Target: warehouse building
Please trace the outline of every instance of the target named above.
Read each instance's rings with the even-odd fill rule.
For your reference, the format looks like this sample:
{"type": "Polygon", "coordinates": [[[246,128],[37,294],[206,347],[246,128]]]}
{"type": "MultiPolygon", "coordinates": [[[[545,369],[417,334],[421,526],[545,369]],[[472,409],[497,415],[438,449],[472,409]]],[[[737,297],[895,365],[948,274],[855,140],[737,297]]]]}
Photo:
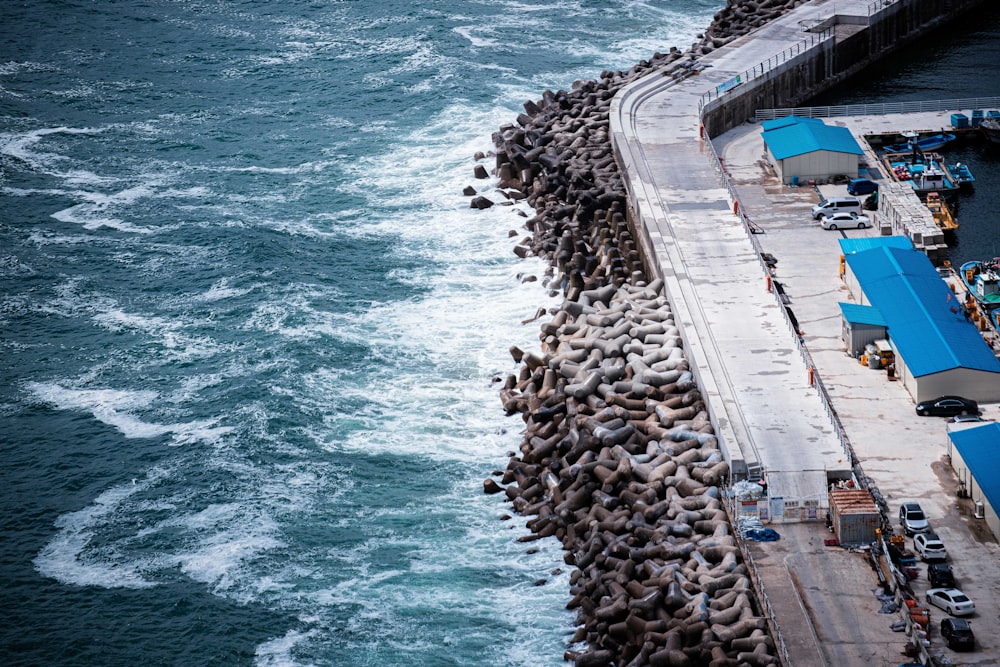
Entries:
{"type": "MultiPolygon", "coordinates": [[[[844,253],[843,276],[857,305],[870,306],[882,318],[878,321],[872,311],[847,310],[844,325],[845,331],[857,326],[861,318],[867,323],[882,322],[895,358],[895,375],[905,386],[916,403],[944,395],[959,394],[983,402],[1000,402],[1000,363],[967,314],[960,300],[940,277],[928,258],[904,239],[909,247],[902,247],[898,237],[869,238],[861,247],[842,241],[841,246],[844,253]]],[[[853,348],[857,342],[845,337],[845,343],[853,348]]]]}
{"type": "Polygon", "coordinates": [[[864,153],[849,129],[844,127],[828,126],[820,119],[787,116],[762,123],[762,135],[767,155],[782,182],[787,185],[796,185],[813,181],[824,183],[838,177],[854,178],[858,176],[859,157],[864,153]]]}

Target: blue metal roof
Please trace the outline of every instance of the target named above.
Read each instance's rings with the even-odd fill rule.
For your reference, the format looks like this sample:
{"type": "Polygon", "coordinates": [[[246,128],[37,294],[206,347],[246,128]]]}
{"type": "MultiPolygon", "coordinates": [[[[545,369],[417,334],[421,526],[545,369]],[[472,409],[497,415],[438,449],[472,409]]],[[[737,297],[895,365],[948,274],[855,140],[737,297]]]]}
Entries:
{"type": "Polygon", "coordinates": [[[949,436],[954,447],[959,453],[979,485],[991,506],[1000,511],[1000,467],[996,463],[1000,450],[1000,424],[994,423],[952,431],[949,436]]]}
{"type": "Polygon", "coordinates": [[[761,125],[764,131],[768,131],[779,128],[800,123],[814,123],[823,124],[822,120],[818,118],[803,117],[794,115],[790,115],[779,118],[763,121],[761,125]]]}
{"type": "Polygon", "coordinates": [[[867,324],[886,327],[887,323],[881,313],[875,307],[851,303],[840,302],[839,304],[845,321],[862,324],[867,324]]]}
{"type": "Polygon", "coordinates": [[[817,119],[801,119],[794,117],[787,117],[779,120],[787,122],[769,130],[765,124],[762,135],[765,142],[775,159],[781,160],[786,158],[822,150],[832,152],[862,155],[863,151],[848,128],[826,125],[817,119]]]}
{"type": "Polygon", "coordinates": [[[905,236],[879,236],[875,237],[859,237],[843,238],[839,241],[842,253],[846,255],[872,249],[883,247],[892,247],[904,249],[913,249],[913,245],[909,238],[905,236]]]}
{"type": "Polygon", "coordinates": [[[872,306],[878,309],[886,321],[893,344],[905,361],[913,376],[919,377],[957,368],[963,368],[1000,374],[1000,364],[974,325],[966,318],[963,305],[937,273],[930,261],[921,251],[885,246],[866,251],[847,255],[846,259],[872,306]]]}

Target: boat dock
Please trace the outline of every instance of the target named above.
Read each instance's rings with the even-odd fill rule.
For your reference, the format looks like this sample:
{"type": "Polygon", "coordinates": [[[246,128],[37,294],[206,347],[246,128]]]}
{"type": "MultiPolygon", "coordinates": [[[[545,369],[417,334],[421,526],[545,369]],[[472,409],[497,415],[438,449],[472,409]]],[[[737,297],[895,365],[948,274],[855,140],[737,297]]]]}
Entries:
{"type": "MultiPolygon", "coordinates": [[[[884,229],[824,231],[811,219],[810,209],[828,189],[842,194],[845,186],[786,187],[767,166],[758,123],[744,123],[708,141],[699,116],[707,91],[719,90],[740,75],[748,62],[763,62],[802,39],[802,25],[829,22],[834,6],[814,1],[770,23],[748,38],[704,56],[698,75],[676,80],[650,75],[617,96],[611,112],[612,140],[626,181],[634,219],[652,270],[664,279],[691,364],[736,474],[766,473],[771,492],[791,498],[824,497],[830,480],[859,474],[893,510],[902,499],[919,498],[946,543],[956,544],[956,571],[967,569],[970,593],[985,618],[1000,617],[1000,603],[991,592],[1000,582],[996,542],[978,542],[949,492],[949,471],[942,464],[947,436],[941,420],[915,417],[913,401],[901,384],[861,365],[844,351],[838,303],[851,299],[838,271],[840,238],[884,234],[884,229]]],[[[786,665],[860,664],[898,666],[906,636],[891,632],[872,590],[879,583],[863,558],[827,546],[824,522],[784,522],[774,517],[781,540],[750,547],[755,573],[780,634],[786,665]]],[[[827,121],[850,128],[856,137],[915,129],[947,129],[951,108],[932,112],[843,115],[827,121]]],[[[916,235],[931,257],[942,234],[925,206],[926,218],[916,235]]],[[[900,204],[886,228],[914,231],[913,215],[900,204]]],[[[872,3],[838,0],[835,13],[864,16],[872,3]]],[[[980,638],[980,656],[1000,657],[1000,636],[980,638]]],[[[870,169],[878,165],[878,154],[868,145],[863,160],[870,169]]]]}

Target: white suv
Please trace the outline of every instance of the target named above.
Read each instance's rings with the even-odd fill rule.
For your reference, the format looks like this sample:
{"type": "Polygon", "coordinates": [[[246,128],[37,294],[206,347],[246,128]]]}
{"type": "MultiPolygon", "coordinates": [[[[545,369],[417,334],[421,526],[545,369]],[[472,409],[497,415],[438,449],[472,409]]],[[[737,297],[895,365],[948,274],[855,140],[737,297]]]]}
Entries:
{"type": "Polygon", "coordinates": [[[914,551],[925,561],[938,560],[947,560],[947,552],[943,543],[936,534],[928,532],[929,533],[919,533],[913,536],[914,551]]]}

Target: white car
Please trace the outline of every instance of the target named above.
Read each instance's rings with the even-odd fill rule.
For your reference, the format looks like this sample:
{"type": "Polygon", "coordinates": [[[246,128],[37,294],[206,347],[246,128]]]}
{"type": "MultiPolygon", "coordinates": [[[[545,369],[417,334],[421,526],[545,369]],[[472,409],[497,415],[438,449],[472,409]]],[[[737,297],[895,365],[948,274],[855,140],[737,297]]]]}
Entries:
{"type": "Polygon", "coordinates": [[[947,559],[947,552],[943,543],[937,535],[933,533],[920,533],[913,536],[914,550],[916,554],[926,561],[947,559]]]}
{"type": "Polygon", "coordinates": [[[926,601],[944,610],[954,616],[961,616],[970,615],[975,612],[975,605],[973,601],[960,590],[955,588],[934,588],[927,591],[926,596],[926,601]]]}
{"type": "Polygon", "coordinates": [[[845,228],[854,228],[863,229],[871,226],[870,218],[866,215],[850,212],[840,212],[827,215],[820,216],[820,223],[823,229],[835,230],[845,228]]]}

